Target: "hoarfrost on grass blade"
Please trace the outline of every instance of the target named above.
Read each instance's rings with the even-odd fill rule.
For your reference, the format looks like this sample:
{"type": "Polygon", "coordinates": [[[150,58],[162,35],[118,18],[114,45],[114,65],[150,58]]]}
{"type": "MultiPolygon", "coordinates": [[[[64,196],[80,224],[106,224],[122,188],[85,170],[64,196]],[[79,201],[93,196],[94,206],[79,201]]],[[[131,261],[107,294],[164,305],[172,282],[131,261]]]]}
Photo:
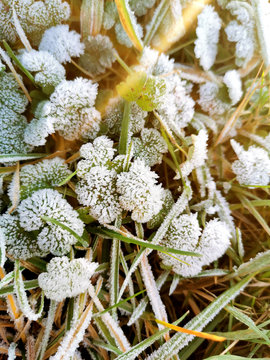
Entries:
{"type": "Polygon", "coordinates": [[[209,5],[206,5],[203,10],[198,17],[198,24],[196,29],[197,39],[195,42],[195,49],[194,49],[196,57],[200,59],[200,63],[204,70],[206,71],[210,69],[214,63],[216,58],[217,52],[217,48],[219,37],[219,33],[221,26],[221,20],[218,15],[213,6],[209,5]]]}
{"type": "Polygon", "coordinates": [[[70,31],[68,25],[59,25],[52,27],[44,32],[43,36],[39,45],[39,51],[46,51],[53,55],[59,62],[64,64],[71,61],[71,57],[78,57],[84,53],[85,45],[80,42],[80,34],[79,34],[73,30],[70,31]]]}
{"type": "Polygon", "coordinates": [[[39,285],[44,292],[46,297],[52,300],[61,301],[68,297],[73,297],[86,291],[90,283],[90,279],[94,273],[98,265],[98,264],[82,258],[70,260],[65,256],[61,257],[55,257],[47,264],[47,271],[40,274],[38,278],[39,285]]]}
{"type": "MultiPolygon", "coordinates": [[[[196,316],[186,324],[185,328],[198,331],[202,331],[205,326],[232,300],[242,291],[251,279],[253,274],[245,278],[222,294],[206,307],[201,313],[196,316]]],[[[176,354],[191,341],[194,337],[193,335],[177,333],[171,337],[172,338],[163,345],[157,350],[149,356],[148,355],[147,360],[166,360],[176,354]]]]}

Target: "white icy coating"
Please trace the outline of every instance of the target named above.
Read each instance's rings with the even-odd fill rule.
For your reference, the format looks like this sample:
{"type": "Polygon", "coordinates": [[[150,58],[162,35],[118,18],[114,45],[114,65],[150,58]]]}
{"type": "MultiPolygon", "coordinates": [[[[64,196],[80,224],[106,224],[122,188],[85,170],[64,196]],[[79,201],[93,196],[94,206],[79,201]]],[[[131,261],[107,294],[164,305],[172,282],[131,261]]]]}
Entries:
{"type": "Polygon", "coordinates": [[[163,154],[167,152],[168,148],[166,142],[161,135],[158,130],[145,128],[141,131],[140,138],[133,138],[132,140],[134,147],[134,157],[139,159],[144,160],[145,164],[151,167],[156,164],[160,164],[162,161],[163,154]]]}
{"type": "Polygon", "coordinates": [[[50,189],[44,189],[34,192],[32,195],[21,202],[17,209],[19,216],[21,226],[27,231],[39,230],[37,237],[37,242],[40,249],[45,252],[50,252],[55,255],[61,255],[65,254],[70,250],[70,246],[76,243],[77,239],[68,231],[57,225],[50,222],[46,223],[42,218],[42,216],[47,216],[62,223],[63,225],[68,227],[78,235],[80,236],[83,234],[84,226],[83,222],[78,217],[77,213],[67,201],[63,198],[61,194],[54,190],[50,189]]]}
{"type": "Polygon", "coordinates": [[[57,61],[53,55],[46,51],[39,51],[33,50],[29,51],[25,50],[19,52],[18,59],[27,70],[35,73],[35,82],[42,87],[43,91],[48,94],[52,92],[55,87],[63,80],[65,79],[65,68],[57,61]]]}
{"type": "Polygon", "coordinates": [[[255,25],[252,8],[247,2],[241,1],[230,1],[226,7],[237,20],[233,20],[229,23],[225,29],[226,34],[229,41],[236,43],[236,48],[235,53],[236,57],[235,61],[237,66],[245,66],[253,56],[256,46],[255,29],[255,25]]]}
{"type": "Polygon", "coordinates": [[[73,297],[86,291],[90,283],[90,279],[99,264],[91,262],[89,260],[82,258],[70,260],[65,256],[62,257],[55,257],[47,264],[47,271],[40,274],[38,278],[39,285],[44,292],[46,297],[52,300],[61,301],[68,297],[73,297]]]}
{"type": "Polygon", "coordinates": [[[162,189],[161,185],[157,185],[157,174],[150,170],[150,168],[144,164],[142,160],[137,159],[132,163],[128,172],[123,172],[117,176],[117,190],[120,194],[119,201],[124,210],[133,211],[131,216],[134,221],[141,222],[146,222],[159,212],[162,206],[162,202],[161,198],[162,194],[162,189]]]}
{"type": "Polygon", "coordinates": [[[219,37],[219,33],[221,26],[222,22],[217,13],[212,5],[206,5],[203,10],[198,17],[198,24],[196,29],[197,39],[195,42],[195,49],[194,49],[196,57],[200,59],[200,64],[206,71],[210,69],[214,63],[216,58],[218,48],[217,48],[219,37]]]}
{"type": "Polygon", "coordinates": [[[90,169],[78,183],[76,187],[76,192],[78,196],[78,201],[84,205],[90,207],[90,215],[97,219],[102,223],[110,223],[115,220],[122,210],[119,204],[119,199],[118,195],[116,191],[116,186],[117,174],[115,170],[111,170],[104,166],[95,166],[90,169]]]}
{"type": "Polygon", "coordinates": [[[200,86],[199,93],[200,97],[198,101],[199,104],[203,110],[203,111],[208,112],[212,116],[217,115],[221,115],[223,114],[230,109],[231,105],[227,103],[224,102],[218,98],[219,88],[219,87],[216,83],[212,82],[206,82],[206,83],[200,86]]]}
{"type": "Polygon", "coordinates": [[[234,70],[231,70],[226,72],[223,78],[223,81],[227,87],[228,88],[229,96],[231,100],[232,105],[235,105],[241,98],[243,93],[242,90],[242,84],[240,76],[238,71],[234,70]]]}
{"type": "Polygon", "coordinates": [[[268,185],[270,180],[270,160],[268,152],[262,148],[255,146],[250,146],[247,151],[238,143],[234,140],[231,140],[231,144],[239,160],[234,161],[232,164],[232,171],[237,175],[237,180],[240,184],[249,185],[268,185]]]}
{"type": "Polygon", "coordinates": [[[52,54],[59,62],[64,64],[71,61],[71,57],[78,57],[85,52],[84,51],[85,45],[80,42],[80,34],[79,34],[73,30],[69,31],[69,25],[57,25],[45,31],[39,45],[39,50],[46,51],[52,54]]]}

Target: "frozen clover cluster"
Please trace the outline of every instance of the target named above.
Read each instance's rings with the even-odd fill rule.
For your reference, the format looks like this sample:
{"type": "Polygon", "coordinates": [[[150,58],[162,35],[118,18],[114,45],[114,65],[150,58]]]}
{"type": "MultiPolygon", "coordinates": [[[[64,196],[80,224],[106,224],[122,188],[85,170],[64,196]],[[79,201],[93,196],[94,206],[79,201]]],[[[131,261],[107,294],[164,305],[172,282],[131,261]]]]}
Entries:
{"type": "Polygon", "coordinates": [[[90,279],[95,272],[98,264],[90,261],[83,258],[70,260],[65,256],[61,257],[55,257],[47,264],[47,271],[39,275],[38,279],[39,285],[44,292],[47,298],[60,302],[67,297],[73,297],[86,291],[90,283],[90,279]]]}
{"type": "Polygon", "coordinates": [[[191,277],[196,275],[201,272],[203,266],[208,265],[222,256],[230,245],[230,231],[225,223],[216,218],[207,222],[203,230],[200,226],[196,213],[189,214],[184,214],[174,218],[162,242],[168,246],[186,251],[193,251],[201,254],[201,257],[180,256],[179,259],[160,252],[159,254],[164,265],[172,268],[175,273],[184,277],[191,277]]]}
{"type": "Polygon", "coordinates": [[[132,212],[131,216],[133,220],[143,223],[148,221],[160,211],[162,204],[161,195],[164,190],[157,183],[157,174],[150,170],[149,166],[145,164],[144,160],[136,159],[125,170],[125,156],[121,155],[114,157],[116,149],[113,148],[113,141],[104,135],[95,139],[92,144],[88,143],[81,147],[80,153],[84,160],[79,161],[77,171],[77,175],[81,178],[76,187],[79,202],[88,207],[91,215],[102,223],[111,223],[125,210],[132,212]]]}
{"type": "Polygon", "coordinates": [[[26,259],[35,256],[45,256],[50,253],[57,255],[65,255],[70,249],[71,245],[74,245],[77,241],[76,237],[71,233],[73,232],[80,236],[84,233],[84,224],[78,217],[78,215],[69,203],[56,190],[50,189],[42,189],[34,192],[32,195],[21,201],[14,214],[5,214],[0,217],[0,223],[4,230],[4,234],[8,253],[12,254],[15,258],[26,259]],[[46,220],[45,216],[57,222],[51,222],[46,220]]]}

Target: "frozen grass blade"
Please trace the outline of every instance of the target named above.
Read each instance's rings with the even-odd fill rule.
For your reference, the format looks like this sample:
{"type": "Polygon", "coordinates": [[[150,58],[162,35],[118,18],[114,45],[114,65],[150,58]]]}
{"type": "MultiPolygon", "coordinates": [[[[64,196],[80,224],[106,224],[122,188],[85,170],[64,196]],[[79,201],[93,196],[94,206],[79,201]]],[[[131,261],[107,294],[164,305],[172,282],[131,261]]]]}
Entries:
{"type": "Polygon", "coordinates": [[[14,279],[14,286],[15,290],[18,300],[20,308],[24,315],[30,320],[36,321],[41,315],[44,305],[44,294],[42,291],[40,307],[37,313],[34,313],[34,312],[31,308],[28,302],[27,296],[25,291],[24,282],[23,282],[19,264],[19,260],[15,260],[14,279]]]}
{"type": "MultiPolygon", "coordinates": [[[[222,309],[243,290],[248,283],[255,274],[251,274],[226,291],[217,298],[207,307],[198,315],[186,324],[185,328],[195,331],[201,331],[222,309]]],[[[151,355],[146,359],[151,360],[165,360],[171,357],[176,354],[192,340],[193,336],[188,334],[183,334],[177,333],[166,343],[163,345],[151,355]]]]}
{"type": "Polygon", "coordinates": [[[129,6],[128,1],[129,0],[115,0],[115,1],[120,19],[122,25],[132,43],[137,50],[141,52],[143,49],[143,45],[139,34],[138,25],[136,21],[136,19],[129,6]]]}
{"type": "Polygon", "coordinates": [[[32,153],[30,154],[0,154],[0,161],[1,163],[5,163],[21,161],[28,160],[37,159],[48,156],[48,154],[44,154],[32,153]]]}
{"type": "Polygon", "coordinates": [[[102,24],[104,8],[104,0],[83,0],[81,6],[80,21],[82,38],[86,40],[89,35],[94,36],[98,34],[99,34],[102,24]]]}

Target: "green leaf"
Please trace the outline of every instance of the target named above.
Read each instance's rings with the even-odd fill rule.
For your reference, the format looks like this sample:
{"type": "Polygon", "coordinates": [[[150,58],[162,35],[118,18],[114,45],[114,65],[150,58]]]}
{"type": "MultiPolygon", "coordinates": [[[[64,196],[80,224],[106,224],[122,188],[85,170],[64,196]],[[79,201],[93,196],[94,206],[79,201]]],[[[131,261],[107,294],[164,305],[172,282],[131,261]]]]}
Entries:
{"type": "MultiPolygon", "coordinates": [[[[243,356],[229,355],[220,355],[216,356],[212,356],[205,359],[206,360],[247,360],[251,358],[241,357],[243,356]]],[[[269,358],[256,358],[256,360],[269,360],[269,358]]]]}
{"type": "Polygon", "coordinates": [[[104,228],[98,228],[88,227],[89,232],[95,234],[102,236],[106,238],[116,238],[122,241],[130,244],[134,244],[147,248],[159,251],[161,252],[177,254],[182,255],[199,257],[202,255],[201,254],[193,252],[184,251],[153,244],[153,243],[142,240],[134,236],[131,237],[125,236],[113,230],[108,229],[104,228]]]}
{"type": "Polygon", "coordinates": [[[147,75],[145,72],[141,71],[142,72],[133,72],[129,75],[127,76],[126,80],[120,83],[116,86],[116,89],[119,95],[129,102],[136,101],[139,97],[142,92],[147,80],[147,75]]]}
{"type": "Polygon", "coordinates": [[[126,101],[124,105],[123,120],[122,118],[121,129],[119,144],[119,154],[126,154],[128,145],[129,129],[130,111],[131,103],[126,101]]]}

